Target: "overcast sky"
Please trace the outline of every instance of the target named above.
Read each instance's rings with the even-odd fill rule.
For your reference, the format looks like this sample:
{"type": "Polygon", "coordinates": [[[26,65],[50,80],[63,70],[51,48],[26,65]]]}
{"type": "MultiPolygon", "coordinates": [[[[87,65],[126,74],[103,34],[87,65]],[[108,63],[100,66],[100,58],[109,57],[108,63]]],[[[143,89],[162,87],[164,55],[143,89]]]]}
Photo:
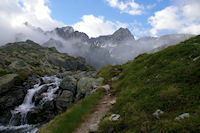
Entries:
{"type": "Polygon", "coordinates": [[[100,35],[104,35],[111,34],[120,27],[125,27],[129,28],[133,35],[137,37],[152,36],[159,36],[164,34],[179,33],[185,33],[200,34],[200,0],[2,0],[0,3],[0,26],[1,30],[0,35],[0,39],[1,39],[24,28],[23,22],[29,22],[32,26],[40,27],[45,30],[50,30],[56,27],[59,27],[67,25],[73,26],[76,30],[87,33],[91,37],[96,37],[100,35]]]}

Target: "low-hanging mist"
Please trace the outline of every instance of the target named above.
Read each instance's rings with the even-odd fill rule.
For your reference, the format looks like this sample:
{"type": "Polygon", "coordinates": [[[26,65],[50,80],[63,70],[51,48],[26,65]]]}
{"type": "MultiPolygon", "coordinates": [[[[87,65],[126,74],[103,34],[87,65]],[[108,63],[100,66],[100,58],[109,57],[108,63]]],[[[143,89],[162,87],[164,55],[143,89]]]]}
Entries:
{"type": "Polygon", "coordinates": [[[76,31],[71,27],[68,26],[60,28],[56,28],[50,31],[44,31],[40,28],[35,27],[30,24],[26,22],[21,30],[18,29],[18,32],[13,32],[13,34],[10,34],[6,41],[2,40],[1,39],[0,45],[7,43],[8,39],[11,42],[20,41],[24,41],[28,39],[36,42],[43,46],[50,47],[55,47],[59,52],[66,53],[72,56],[76,57],[80,56],[86,59],[86,62],[97,69],[99,69],[104,66],[109,65],[122,64],[130,60],[143,53],[147,53],[154,52],[174,44],[176,44],[189,38],[194,35],[188,34],[179,34],[167,35],[159,37],[149,37],[141,38],[136,41],[131,33],[127,28],[121,28],[119,29],[111,35],[104,36],[100,36],[96,38],[89,38],[87,34],[80,32],[76,31]]]}

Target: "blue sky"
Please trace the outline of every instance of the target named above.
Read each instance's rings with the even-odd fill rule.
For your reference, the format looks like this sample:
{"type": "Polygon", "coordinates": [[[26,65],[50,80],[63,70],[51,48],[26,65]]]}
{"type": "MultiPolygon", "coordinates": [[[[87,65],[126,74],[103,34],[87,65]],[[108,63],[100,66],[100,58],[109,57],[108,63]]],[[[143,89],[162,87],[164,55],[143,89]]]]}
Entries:
{"type": "Polygon", "coordinates": [[[135,16],[125,13],[120,13],[120,9],[110,7],[108,3],[104,0],[51,0],[49,4],[49,8],[50,8],[52,12],[51,15],[54,19],[59,20],[65,23],[66,24],[71,25],[79,21],[83,15],[90,14],[92,14],[96,16],[104,16],[106,20],[107,19],[111,20],[112,21],[118,21],[130,23],[134,22],[136,20],[144,24],[147,23],[147,19],[148,17],[153,15],[155,11],[158,11],[170,5],[171,2],[168,0],[163,0],[159,2],[156,0],[135,0],[135,2],[137,2],[146,6],[151,5],[157,4],[154,8],[147,10],[146,11],[143,15],[133,15],[135,16]]]}
{"type": "MultiPolygon", "coordinates": [[[[135,0],[134,2],[140,5],[144,6],[143,13],[138,15],[132,15],[128,13],[122,13],[120,9],[111,7],[107,1],[105,0],[51,0],[49,4],[49,8],[51,9],[51,14],[52,18],[61,21],[65,24],[68,25],[72,25],[80,21],[82,16],[86,15],[103,16],[105,20],[108,20],[114,22],[119,21],[119,22],[128,24],[127,28],[128,28],[132,31],[135,25],[136,27],[140,29],[146,30],[151,29],[151,25],[148,22],[148,18],[153,15],[154,15],[154,12],[161,10],[173,3],[169,0],[135,0]]],[[[147,36],[151,33],[144,33],[144,34],[140,36],[147,36]]],[[[126,2],[129,0],[124,0],[121,2],[126,2]]],[[[133,34],[135,34],[134,31],[133,34]]]]}
{"type": "Polygon", "coordinates": [[[166,34],[178,33],[195,34],[200,34],[200,0],[4,0],[0,2],[0,26],[1,30],[6,32],[0,32],[0,39],[3,40],[8,37],[13,36],[13,34],[27,30],[23,23],[27,22],[34,27],[39,27],[46,31],[51,30],[57,27],[72,26],[76,30],[81,32],[85,32],[89,37],[96,37],[102,35],[106,35],[111,34],[119,28],[121,27],[128,28],[136,38],[147,36],[160,36],[166,34]]]}

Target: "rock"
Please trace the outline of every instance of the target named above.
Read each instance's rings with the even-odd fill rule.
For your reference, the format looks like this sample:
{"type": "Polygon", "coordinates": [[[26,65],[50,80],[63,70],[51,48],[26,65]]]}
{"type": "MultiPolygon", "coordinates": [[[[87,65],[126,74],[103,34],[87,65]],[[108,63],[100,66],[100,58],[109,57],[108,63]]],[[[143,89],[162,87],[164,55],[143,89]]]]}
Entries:
{"type": "Polygon", "coordinates": [[[35,105],[37,106],[44,97],[44,95],[42,95],[42,93],[47,92],[48,88],[48,86],[44,85],[38,92],[37,91],[33,97],[33,101],[35,101],[35,105]]]}
{"type": "Polygon", "coordinates": [[[37,107],[28,112],[27,117],[27,122],[30,124],[36,124],[40,123],[47,122],[54,118],[58,113],[56,110],[55,103],[55,101],[48,101],[45,103],[44,104],[42,108],[39,108],[37,107]]]}
{"type": "Polygon", "coordinates": [[[59,113],[60,112],[61,112],[69,107],[74,101],[73,93],[71,91],[65,90],[64,90],[61,95],[62,96],[59,96],[56,100],[56,107],[59,113]]]}
{"type": "Polygon", "coordinates": [[[4,124],[8,123],[10,118],[11,118],[11,114],[10,110],[12,110],[17,106],[23,102],[25,95],[26,91],[21,88],[15,88],[15,87],[10,90],[12,91],[8,91],[5,95],[0,96],[0,123],[4,123],[4,124]]]}
{"type": "Polygon", "coordinates": [[[198,60],[200,57],[200,56],[196,57],[192,60],[194,61],[198,60]]]}
{"type": "Polygon", "coordinates": [[[160,115],[161,115],[165,112],[161,111],[163,110],[157,109],[153,114],[154,117],[158,119],[160,119],[160,115]]]}
{"type": "Polygon", "coordinates": [[[89,126],[89,133],[96,133],[98,130],[98,124],[93,124],[89,126]]]}
{"type": "Polygon", "coordinates": [[[119,114],[112,114],[109,118],[110,121],[115,121],[119,120],[120,116],[119,114]]]}
{"type": "Polygon", "coordinates": [[[108,92],[110,89],[110,85],[106,84],[108,85],[100,86],[104,89],[106,90],[104,91],[108,92]]]}
{"type": "Polygon", "coordinates": [[[14,85],[15,79],[18,75],[16,74],[8,74],[6,75],[5,75],[1,77],[0,78],[0,96],[3,92],[4,93],[8,91],[10,91],[10,88],[11,90],[14,85]]]}
{"type": "Polygon", "coordinates": [[[116,76],[114,77],[110,80],[114,81],[118,79],[118,77],[116,76]]]}
{"type": "Polygon", "coordinates": [[[69,90],[70,91],[75,95],[77,90],[76,86],[77,88],[77,81],[74,77],[70,76],[67,76],[65,77],[64,78],[61,82],[60,84],[60,88],[64,90],[69,90]]]}
{"type": "Polygon", "coordinates": [[[96,78],[88,77],[81,77],[78,82],[77,85],[77,90],[76,101],[81,99],[96,91],[95,89],[100,85],[102,84],[103,80],[102,78],[94,79],[96,78]]]}
{"type": "Polygon", "coordinates": [[[78,93],[81,92],[86,94],[86,95],[90,94],[90,93],[96,86],[96,80],[94,78],[86,77],[82,77],[78,82],[77,87],[78,91],[77,89],[78,93]]]}
{"type": "Polygon", "coordinates": [[[186,113],[182,114],[174,118],[176,119],[173,120],[181,120],[187,118],[191,117],[190,116],[189,113],[186,113]]]}
{"type": "Polygon", "coordinates": [[[116,102],[116,100],[112,100],[110,103],[112,105],[114,105],[116,102]]]}
{"type": "Polygon", "coordinates": [[[96,86],[98,86],[102,84],[104,80],[104,79],[100,77],[101,78],[99,78],[95,80],[96,84],[96,86]]]}

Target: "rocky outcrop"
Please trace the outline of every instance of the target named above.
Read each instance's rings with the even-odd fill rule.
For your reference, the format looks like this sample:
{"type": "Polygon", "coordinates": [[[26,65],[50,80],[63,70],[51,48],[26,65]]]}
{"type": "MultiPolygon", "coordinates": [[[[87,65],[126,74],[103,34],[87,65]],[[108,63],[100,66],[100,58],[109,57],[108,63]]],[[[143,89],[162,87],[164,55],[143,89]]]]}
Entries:
{"type": "Polygon", "coordinates": [[[5,75],[1,77],[0,78],[0,94],[2,94],[10,90],[10,87],[11,89],[14,85],[16,78],[18,75],[16,74],[8,74],[6,75],[5,75]]]}
{"type": "MultiPolygon", "coordinates": [[[[86,64],[84,59],[80,57],[76,58],[70,56],[66,54],[60,53],[54,48],[46,48],[39,45],[29,40],[25,42],[11,43],[0,47],[0,102],[0,124],[8,124],[11,118],[13,119],[12,124],[15,125],[25,124],[26,122],[30,124],[34,124],[47,122],[76,102],[80,99],[85,97],[86,95],[80,97],[76,96],[81,92],[77,90],[78,81],[84,77],[89,78],[95,81],[96,73],[90,71],[94,69],[86,64]],[[24,103],[27,106],[31,107],[27,114],[24,114],[27,120],[21,123],[21,118],[23,114],[20,114],[19,110],[23,110],[23,108],[15,108],[24,103]],[[28,95],[29,89],[37,88],[37,84],[41,86],[34,94],[29,101],[33,107],[23,102],[28,99],[24,96],[28,95]],[[56,75],[60,79],[54,82],[55,78],[48,78],[43,75],[56,75]],[[12,115],[11,111],[15,111],[14,118],[12,115]],[[52,89],[56,88],[56,90],[52,89]]],[[[88,95],[90,93],[91,89],[90,88],[87,92],[88,95]]]]}
{"type": "Polygon", "coordinates": [[[75,71],[80,70],[85,71],[90,70],[93,68],[86,64],[84,59],[80,57],[79,58],[75,58],[70,56],[66,54],[60,53],[54,48],[49,48],[43,47],[29,40],[25,42],[10,43],[1,47],[0,48],[0,57],[1,61],[0,66],[0,70],[15,72],[23,72],[36,73],[40,75],[45,74],[50,74],[62,72],[67,71],[75,71]]]}
{"type": "MultiPolygon", "coordinates": [[[[0,113],[3,114],[0,118],[0,122],[5,124],[9,122],[12,116],[11,111],[15,109],[18,106],[23,103],[25,95],[27,94],[28,90],[34,87],[34,85],[40,82],[41,87],[33,96],[32,101],[35,107],[31,108],[31,110],[27,113],[26,118],[27,123],[32,124],[45,123],[54,118],[55,116],[64,111],[73,104],[94,92],[97,87],[100,86],[103,80],[102,78],[96,78],[96,72],[92,71],[86,72],[68,72],[57,74],[57,75],[61,80],[58,88],[54,93],[52,88],[57,86],[53,84],[54,80],[50,78],[42,78],[37,75],[33,75],[27,78],[27,80],[23,83],[21,87],[15,87],[7,92],[2,93],[0,100],[0,113]],[[52,91],[52,95],[53,99],[48,100],[47,93],[51,92],[52,91]]],[[[20,113],[16,113],[14,118],[15,120],[11,123],[14,125],[20,125],[21,117],[20,113]]],[[[14,74],[11,74],[1,77],[2,78],[4,77],[15,76],[14,74]]],[[[14,79],[11,78],[9,83],[14,79]]]]}
{"type": "Polygon", "coordinates": [[[62,93],[56,100],[56,107],[59,113],[60,112],[61,112],[65,110],[73,103],[74,103],[74,95],[71,91],[65,90],[64,89],[62,93]]]}
{"type": "Polygon", "coordinates": [[[17,80],[18,75],[16,74],[8,74],[1,77],[0,78],[0,115],[0,123],[5,123],[9,122],[9,118],[11,117],[11,113],[10,110],[14,108],[16,106],[22,103],[25,95],[26,93],[26,89],[24,89],[20,86],[16,86],[15,84],[17,80]]]}
{"type": "Polygon", "coordinates": [[[73,95],[75,95],[77,91],[77,80],[72,76],[66,76],[62,81],[60,85],[60,88],[64,90],[68,90],[68,91],[72,92],[73,95]]]}

